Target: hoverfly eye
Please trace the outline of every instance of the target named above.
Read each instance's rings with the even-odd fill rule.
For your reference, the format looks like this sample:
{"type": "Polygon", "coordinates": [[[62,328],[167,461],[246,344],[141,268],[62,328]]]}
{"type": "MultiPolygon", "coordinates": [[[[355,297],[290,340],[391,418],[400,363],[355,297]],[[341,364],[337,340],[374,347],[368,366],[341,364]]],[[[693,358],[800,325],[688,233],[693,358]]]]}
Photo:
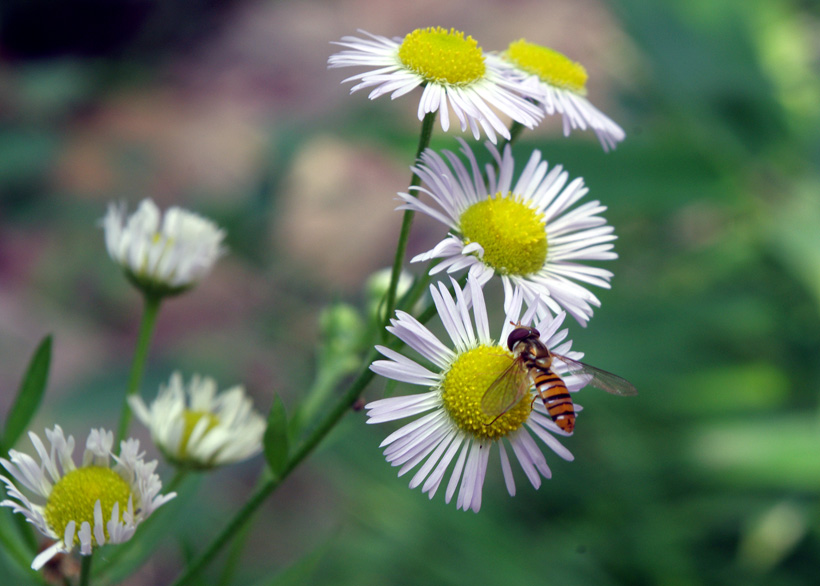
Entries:
{"type": "Polygon", "coordinates": [[[523,327],[517,327],[509,334],[507,343],[511,352],[515,345],[519,342],[531,336],[534,331],[537,336],[541,336],[536,332],[538,331],[531,328],[523,327]]]}

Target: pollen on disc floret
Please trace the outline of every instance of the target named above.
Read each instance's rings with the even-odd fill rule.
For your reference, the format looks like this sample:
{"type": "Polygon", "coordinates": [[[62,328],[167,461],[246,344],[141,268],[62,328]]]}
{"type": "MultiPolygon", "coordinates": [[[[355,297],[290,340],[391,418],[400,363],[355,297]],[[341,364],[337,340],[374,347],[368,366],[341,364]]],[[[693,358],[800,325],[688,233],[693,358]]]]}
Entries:
{"type": "Polygon", "coordinates": [[[581,64],[573,61],[558,51],[520,39],[509,44],[506,54],[508,59],[527,72],[538,76],[542,80],[555,86],[568,89],[582,95],[586,94],[587,71],[581,64]]]}
{"type": "Polygon", "coordinates": [[[596,135],[605,151],[615,148],[619,142],[623,141],[626,135],[621,127],[592,104],[586,97],[588,74],[584,67],[561,53],[550,48],[520,39],[510,44],[507,49],[500,54],[488,54],[487,59],[488,65],[500,61],[506,64],[514,72],[521,84],[525,86],[531,94],[532,98],[542,109],[545,115],[559,114],[562,118],[564,135],[568,136],[573,129],[591,129],[596,135]]]}
{"type": "MultiPolygon", "coordinates": [[[[134,496],[127,482],[110,468],[95,466],[75,469],[65,475],[54,486],[45,509],[46,520],[58,535],[63,535],[68,524],[72,521],[81,526],[84,522],[94,525],[95,504],[99,501],[101,511],[111,512],[116,504],[119,515],[114,521],[121,523],[123,514],[129,510],[129,500],[132,508],[139,508],[139,502],[133,503],[134,496]]],[[[107,527],[103,527],[105,541],[111,538],[107,527]]],[[[74,545],[80,546],[79,536],[74,537],[74,545]]],[[[94,545],[102,545],[94,539],[94,545]]]]}
{"type": "Polygon", "coordinates": [[[461,354],[445,374],[442,386],[442,399],[444,407],[458,427],[472,436],[481,440],[497,440],[519,429],[529,419],[531,408],[531,400],[529,392],[523,395],[519,401],[505,413],[496,418],[489,418],[481,409],[481,402],[485,392],[510,365],[513,358],[507,351],[498,346],[481,346],[461,354]]]}
{"type": "Polygon", "coordinates": [[[523,202],[521,198],[510,193],[503,195],[499,193],[472,205],[461,214],[459,225],[466,244],[475,243],[483,248],[483,262],[491,266],[500,274],[526,277],[539,271],[547,260],[548,244],[544,215],[523,202]]]}
{"type": "Polygon", "coordinates": [[[440,27],[431,27],[426,29],[416,29],[405,37],[399,48],[398,55],[402,62],[410,69],[422,76],[428,81],[457,85],[465,85],[481,79],[486,71],[483,53],[476,40],[469,36],[465,37],[464,33],[451,28],[449,31],[440,27]]]}

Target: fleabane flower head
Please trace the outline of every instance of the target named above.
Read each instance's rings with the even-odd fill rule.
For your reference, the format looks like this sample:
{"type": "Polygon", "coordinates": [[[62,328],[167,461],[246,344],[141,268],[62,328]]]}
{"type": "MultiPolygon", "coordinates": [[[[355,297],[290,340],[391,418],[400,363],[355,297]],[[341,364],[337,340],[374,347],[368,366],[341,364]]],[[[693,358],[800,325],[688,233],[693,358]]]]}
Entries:
{"type": "Polygon", "coordinates": [[[428,113],[439,112],[441,128],[446,132],[450,127],[450,108],[460,122],[462,132],[469,127],[476,139],[480,137],[480,127],[492,142],[496,143],[496,134],[510,139],[509,129],[493,109],[530,128],[534,127],[544,115],[541,109],[525,98],[539,97],[540,91],[520,83],[510,65],[499,59],[489,60],[473,38],[453,29],[432,27],[424,29],[417,29],[402,38],[388,38],[360,31],[369,38],[346,36],[336,44],[349,48],[330,57],[328,63],[331,68],[353,66],[371,69],[343,80],[356,82],[350,93],[367,88],[374,88],[369,95],[370,100],[389,93],[393,100],[423,85],[423,91],[418,108],[419,121],[428,113]]]}
{"type": "Polygon", "coordinates": [[[89,555],[99,545],[123,543],[131,539],[140,523],[149,517],[156,509],[175,497],[175,493],[160,495],[161,481],[154,471],[158,462],[144,463],[138,440],[132,439],[121,442],[119,457],[112,452],[113,433],[104,429],[92,430],[88,437],[80,466],[73,461],[75,442],[73,436],[66,437],[58,425],[51,430],[44,430],[51,447],[49,451],[37,435],[30,432],[29,436],[40,461],[15,450],[9,450],[10,461],[0,457],[2,464],[14,480],[0,474],[10,499],[0,502],[0,506],[6,506],[21,514],[43,534],[56,542],[34,558],[32,568],[37,570],[59,553],[69,553],[77,547],[82,555],[89,555]],[[34,495],[31,499],[25,495],[21,488],[34,495]]]}
{"type": "Polygon", "coordinates": [[[550,169],[536,149],[514,183],[514,160],[508,144],[501,156],[493,145],[486,145],[498,166],[486,165],[487,182],[483,177],[474,154],[465,142],[461,140],[467,166],[453,152],[443,151],[448,163],[435,151],[428,149],[422,155],[420,164],[413,169],[427,186],[414,189],[431,197],[435,205],[428,204],[413,195],[399,193],[405,203],[398,208],[422,212],[445,224],[451,233],[432,249],[413,258],[413,262],[443,259],[431,269],[431,274],[444,271],[452,273],[465,269],[483,285],[495,275],[501,277],[505,290],[505,310],[509,311],[513,292],[521,291],[525,304],[536,306],[539,317],[565,310],[585,326],[599,300],[583,285],[592,285],[608,288],[613,273],[581,262],[609,260],[617,257],[613,250],[614,231],[599,214],[606,209],[597,200],[574,206],[588,191],[580,177],[570,181],[568,173],[559,165],[550,169]]]}
{"type": "Polygon", "coordinates": [[[516,70],[523,85],[527,86],[529,95],[536,95],[536,100],[547,115],[560,114],[563,118],[563,129],[566,137],[572,129],[592,129],[607,152],[625,138],[625,133],[621,127],[595,107],[586,97],[587,72],[583,66],[560,53],[549,48],[520,39],[510,44],[507,49],[499,55],[494,54],[488,55],[488,62],[504,62],[516,70]]]}
{"type": "Polygon", "coordinates": [[[210,272],[215,262],[225,251],[222,245],[225,234],[215,223],[194,213],[175,207],[169,208],[163,216],[153,200],[145,199],[140,204],[136,212],[127,217],[125,204],[111,204],[102,222],[108,252],[112,259],[122,266],[127,276],[135,285],[146,293],[163,296],[179,294],[195,285],[210,272]]]}
{"type": "MultiPolygon", "coordinates": [[[[419,394],[382,399],[366,404],[368,423],[373,424],[413,418],[381,443],[387,462],[400,467],[399,476],[419,466],[410,483],[411,489],[419,486],[432,499],[450,469],[444,500],[449,503],[458,488],[457,508],[479,512],[482,500],[482,490],[491,453],[497,446],[504,479],[509,493],[514,496],[516,488],[508,451],[509,446],[529,481],[537,490],[543,478],[551,478],[551,473],[538,440],[566,461],[574,457],[553,435],[567,435],[549,416],[544,405],[530,389],[523,392],[516,402],[497,416],[489,416],[483,408],[482,400],[486,390],[515,363],[506,343],[515,322],[531,323],[534,312],[530,309],[521,317],[521,295],[516,295],[497,338],[492,338],[481,286],[474,278],[469,278],[464,291],[453,281],[453,296],[442,283],[431,286],[430,291],[440,318],[449,337],[449,343],[440,340],[418,320],[398,310],[388,330],[421,356],[425,365],[384,346],[375,347],[387,360],[376,360],[370,369],[384,377],[429,388],[419,394]]],[[[536,324],[545,346],[574,360],[582,356],[576,352],[571,352],[566,330],[558,331],[565,314],[540,320],[536,324]]],[[[573,375],[565,376],[566,368],[555,362],[552,371],[562,377],[569,391],[576,392],[588,382],[588,378],[573,375]]]]}
{"type": "Polygon", "coordinates": [[[168,460],[178,466],[199,469],[206,469],[233,463],[252,457],[261,451],[261,443],[266,425],[265,419],[257,412],[242,386],[235,386],[218,394],[215,379],[194,375],[186,386],[180,373],[174,372],[167,386],[161,386],[158,396],[148,407],[140,397],[132,396],[128,398],[129,404],[137,418],[149,428],[153,440],[168,460]]]}

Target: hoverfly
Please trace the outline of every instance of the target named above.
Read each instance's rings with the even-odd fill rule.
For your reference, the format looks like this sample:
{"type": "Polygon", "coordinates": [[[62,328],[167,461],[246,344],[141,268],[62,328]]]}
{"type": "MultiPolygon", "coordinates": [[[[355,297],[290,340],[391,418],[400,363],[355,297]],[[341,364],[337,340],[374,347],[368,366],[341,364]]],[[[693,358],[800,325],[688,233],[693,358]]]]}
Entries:
{"type": "Polygon", "coordinates": [[[553,359],[557,359],[568,367],[569,372],[587,378],[590,385],[615,395],[626,396],[636,395],[637,391],[631,383],[616,375],[551,352],[540,339],[540,332],[532,327],[517,325],[508,336],[507,344],[514,357],[512,363],[488,387],[481,400],[482,411],[490,420],[488,426],[519,402],[533,385],[536,391],[533,402],[540,396],[552,420],[565,432],[572,433],[576,420],[575,408],[564,380],[552,371],[553,359]]]}

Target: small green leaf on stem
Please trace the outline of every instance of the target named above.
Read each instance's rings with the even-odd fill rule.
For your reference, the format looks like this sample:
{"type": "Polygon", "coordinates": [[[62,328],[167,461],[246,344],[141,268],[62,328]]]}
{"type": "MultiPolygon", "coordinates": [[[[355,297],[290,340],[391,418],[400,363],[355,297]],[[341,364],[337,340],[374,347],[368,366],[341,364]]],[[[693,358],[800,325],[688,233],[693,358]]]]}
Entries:
{"type": "Polygon", "coordinates": [[[284,405],[280,398],[277,396],[274,401],[269,414],[267,427],[263,438],[264,454],[273,474],[278,477],[283,471],[287,462],[289,453],[287,416],[284,405]]]}

